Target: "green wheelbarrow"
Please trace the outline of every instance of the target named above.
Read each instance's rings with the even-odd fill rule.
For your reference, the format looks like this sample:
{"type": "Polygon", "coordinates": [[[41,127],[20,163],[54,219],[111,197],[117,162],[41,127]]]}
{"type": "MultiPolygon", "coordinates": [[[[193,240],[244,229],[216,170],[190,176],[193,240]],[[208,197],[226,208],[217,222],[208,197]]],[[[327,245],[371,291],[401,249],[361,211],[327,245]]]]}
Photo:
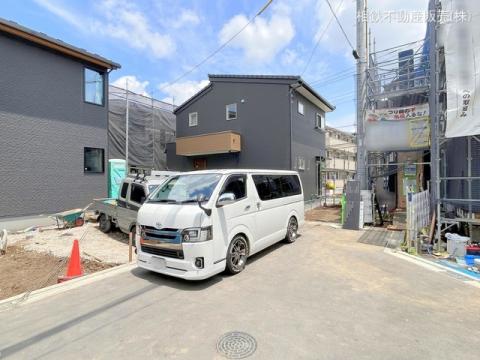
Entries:
{"type": "Polygon", "coordinates": [[[82,226],[84,223],[84,214],[87,208],[81,209],[74,209],[62,212],[56,213],[49,216],[55,220],[57,225],[58,229],[73,228],[71,227],[82,226]]]}

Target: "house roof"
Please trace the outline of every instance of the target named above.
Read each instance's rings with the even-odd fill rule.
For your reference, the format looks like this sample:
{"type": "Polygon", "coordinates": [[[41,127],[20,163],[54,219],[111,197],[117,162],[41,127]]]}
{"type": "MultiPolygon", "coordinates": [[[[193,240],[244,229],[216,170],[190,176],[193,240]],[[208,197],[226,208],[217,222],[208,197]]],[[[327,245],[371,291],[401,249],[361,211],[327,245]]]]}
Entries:
{"type": "Polygon", "coordinates": [[[295,90],[326,112],[334,111],[335,106],[331,105],[327,100],[320,95],[299,76],[293,75],[249,75],[227,74],[208,74],[210,84],[206,86],[175,109],[174,113],[179,112],[213,87],[212,86],[212,82],[224,80],[245,80],[246,83],[256,80],[266,80],[277,81],[280,83],[288,83],[295,90]]]}
{"type": "Polygon", "coordinates": [[[51,37],[45,34],[33,30],[6,19],[0,18],[0,33],[6,33],[43,47],[58,52],[62,54],[97,66],[106,69],[117,69],[121,67],[121,65],[105,58],[69,44],[57,39],[51,37]]]}

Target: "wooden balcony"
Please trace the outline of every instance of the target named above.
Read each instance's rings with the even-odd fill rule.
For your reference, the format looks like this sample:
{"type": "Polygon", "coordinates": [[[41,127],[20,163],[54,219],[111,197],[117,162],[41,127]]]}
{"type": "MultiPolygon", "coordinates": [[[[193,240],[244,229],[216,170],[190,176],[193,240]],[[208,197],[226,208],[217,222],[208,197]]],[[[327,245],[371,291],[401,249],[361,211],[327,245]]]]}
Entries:
{"type": "Polygon", "coordinates": [[[241,135],[232,131],[225,131],[223,132],[213,133],[184,137],[180,137],[176,139],[176,155],[191,156],[206,155],[226,153],[241,152],[241,135]]]}

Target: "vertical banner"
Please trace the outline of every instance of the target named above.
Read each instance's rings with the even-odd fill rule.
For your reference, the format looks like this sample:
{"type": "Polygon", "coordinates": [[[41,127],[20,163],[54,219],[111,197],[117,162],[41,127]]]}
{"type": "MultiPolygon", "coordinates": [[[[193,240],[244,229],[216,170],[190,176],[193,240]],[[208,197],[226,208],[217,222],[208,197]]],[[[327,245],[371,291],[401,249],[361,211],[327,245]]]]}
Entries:
{"type": "Polygon", "coordinates": [[[442,12],[449,14],[465,14],[465,19],[452,16],[448,18],[440,25],[445,54],[447,94],[447,116],[445,136],[449,138],[480,134],[480,94],[479,90],[480,82],[480,1],[464,0],[442,0],[442,12]]]}

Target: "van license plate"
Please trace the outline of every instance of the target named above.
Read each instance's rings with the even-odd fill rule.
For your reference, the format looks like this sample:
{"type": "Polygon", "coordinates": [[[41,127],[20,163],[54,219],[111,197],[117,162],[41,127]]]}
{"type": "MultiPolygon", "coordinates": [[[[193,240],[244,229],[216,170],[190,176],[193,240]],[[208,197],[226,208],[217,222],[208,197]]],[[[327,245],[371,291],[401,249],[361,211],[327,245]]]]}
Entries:
{"type": "Polygon", "coordinates": [[[162,258],[152,257],[151,261],[153,268],[160,270],[160,269],[164,269],[166,265],[166,263],[165,259],[162,258]]]}

